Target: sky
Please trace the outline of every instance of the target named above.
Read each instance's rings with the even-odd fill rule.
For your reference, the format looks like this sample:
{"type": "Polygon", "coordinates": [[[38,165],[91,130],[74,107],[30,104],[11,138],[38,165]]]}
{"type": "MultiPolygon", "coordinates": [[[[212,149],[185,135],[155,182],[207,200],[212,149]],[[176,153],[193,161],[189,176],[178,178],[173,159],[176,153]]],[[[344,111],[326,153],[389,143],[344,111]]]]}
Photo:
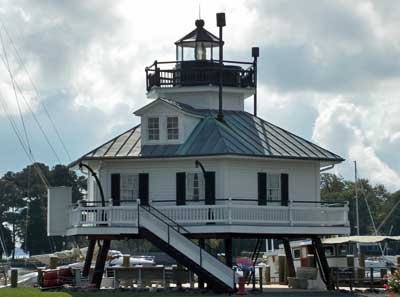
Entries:
{"type": "MultiPolygon", "coordinates": [[[[145,93],[145,67],[157,60],[173,60],[175,56],[174,42],[195,28],[194,22],[199,16],[199,6],[207,30],[217,33],[214,14],[225,11],[227,25],[224,29],[224,56],[230,59],[251,60],[251,46],[260,46],[259,71],[259,115],[266,120],[316,143],[342,156],[347,160],[330,171],[353,180],[353,161],[357,160],[360,177],[369,179],[374,183],[384,184],[391,191],[400,189],[400,17],[399,1],[325,1],[219,0],[119,1],[85,0],[45,1],[1,0],[0,5],[0,31],[4,47],[0,47],[0,100],[5,103],[5,109],[0,107],[0,174],[22,169],[29,161],[10,125],[9,118],[14,120],[23,137],[23,126],[18,110],[18,102],[35,159],[51,165],[61,162],[66,164],[113,137],[137,124],[140,120],[131,113],[140,107],[150,102],[145,93]],[[46,109],[51,116],[71,157],[65,152],[46,114],[46,109]],[[25,99],[18,95],[17,101],[8,69],[12,72],[16,84],[23,92],[25,99]],[[33,112],[41,124],[56,154],[53,153],[31,113],[33,112]]],[[[246,110],[252,111],[252,99],[246,99],[246,110]]]]}

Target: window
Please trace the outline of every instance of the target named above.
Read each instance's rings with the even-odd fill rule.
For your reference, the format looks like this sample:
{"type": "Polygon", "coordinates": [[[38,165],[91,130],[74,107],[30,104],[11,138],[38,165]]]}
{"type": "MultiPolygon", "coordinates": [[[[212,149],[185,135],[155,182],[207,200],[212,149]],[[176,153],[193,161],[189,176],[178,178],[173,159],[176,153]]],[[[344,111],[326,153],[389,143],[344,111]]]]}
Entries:
{"type": "Polygon", "coordinates": [[[186,181],[187,183],[186,189],[187,193],[186,194],[187,200],[196,201],[202,200],[203,196],[204,186],[203,181],[203,177],[201,174],[197,173],[189,173],[188,172],[186,181]]]}
{"type": "Polygon", "coordinates": [[[280,202],[281,200],[281,195],[280,178],[281,178],[280,174],[267,174],[267,201],[274,202],[280,202]]]}
{"type": "Polygon", "coordinates": [[[139,183],[138,179],[138,174],[121,174],[121,188],[120,199],[124,201],[129,200],[134,200],[138,199],[139,195],[138,194],[139,183]]]}
{"type": "Polygon", "coordinates": [[[167,134],[168,140],[175,140],[179,139],[178,117],[168,117],[167,120],[167,134]]]}
{"type": "Polygon", "coordinates": [[[157,117],[150,117],[152,118],[148,118],[148,140],[159,140],[160,136],[159,129],[159,118],[157,117]]]}

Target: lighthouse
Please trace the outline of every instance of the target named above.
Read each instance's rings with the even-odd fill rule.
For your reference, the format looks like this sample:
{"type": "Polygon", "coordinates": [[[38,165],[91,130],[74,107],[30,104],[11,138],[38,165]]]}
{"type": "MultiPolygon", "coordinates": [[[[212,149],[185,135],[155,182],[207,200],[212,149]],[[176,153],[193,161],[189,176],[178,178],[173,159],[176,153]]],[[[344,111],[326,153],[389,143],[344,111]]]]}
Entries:
{"type": "Polygon", "coordinates": [[[91,261],[95,242],[101,242],[101,247],[96,259],[96,269],[92,280],[99,288],[106,256],[112,240],[145,238],[199,276],[199,287],[206,283],[210,287],[230,292],[235,290],[238,277],[233,269],[234,259],[232,252],[233,240],[257,239],[253,261],[255,265],[264,239],[275,239],[284,243],[289,276],[296,276],[290,246],[290,240],[311,239],[313,252],[317,257],[322,277],[329,289],[332,285],[328,265],[321,243],[321,237],[328,235],[346,235],[350,233],[347,205],[329,205],[320,200],[320,169],[329,166],[333,166],[343,161],[342,157],[276,125],[257,116],[257,103],[264,99],[257,97],[257,64],[260,50],[256,47],[249,48],[249,61],[233,61],[225,57],[223,33],[226,23],[225,14],[217,14],[216,23],[219,33],[215,35],[207,30],[204,20],[196,19],[194,30],[171,44],[172,61],[155,61],[145,69],[146,89],[142,91],[149,101],[134,113],[140,120],[140,124],[132,127],[93,149],[69,165],[72,170],[88,170],[88,194],[86,200],[72,204],[70,191],[54,188],[49,190],[48,235],[86,235],[90,242],[85,264],[86,270],[91,261]],[[206,248],[207,240],[213,238],[224,242],[225,262],[219,261],[212,249],[206,248]],[[250,112],[245,110],[245,100],[253,100],[253,108],[250,112]]]}

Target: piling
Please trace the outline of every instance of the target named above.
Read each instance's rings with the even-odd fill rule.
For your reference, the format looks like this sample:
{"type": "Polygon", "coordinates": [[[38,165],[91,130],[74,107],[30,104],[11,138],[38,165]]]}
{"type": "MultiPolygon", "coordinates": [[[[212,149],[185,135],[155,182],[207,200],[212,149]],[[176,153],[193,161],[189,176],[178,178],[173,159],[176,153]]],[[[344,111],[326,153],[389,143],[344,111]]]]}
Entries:
{"type": "Polygon", "coordinates": [[[125,254],[124,256],[123,254],[123,265],[121,266],[126,267],[130,267],[130,256],[129,254],[125,254]]]}
{"type": "Polygon", "coordinates": [[[283,284],[282,285],[286,284],[286,257],[282,255],[279,255],[278,258],[279,276],[279,284],[283,284]]]}
{"type": "Polygon", "coordinates": [[[265,269],[265,276],[264,274],[265,282],[266,284],[270,284],[271,282],[271,268],[270,266],[266,266],[265,269]]]}
{"type": "Polygon", "coordinates": [[[58,257],[56,256],[50,256],[50,263],[49,268],[52,269],[56,269],[58,265],[58,257]]]}
{"type": "Polygon", "coordinates": [[[259,280],[260,292],[264,291],[263,290],[263,268],[261,267],[257,268],[259,269],[259,280]]]}
{"type": "Polygon", "coordinates": [[[16,288],[18,284],[18,270],[16,269],[11,269],[11,286],[12,288],[16,288]]]}

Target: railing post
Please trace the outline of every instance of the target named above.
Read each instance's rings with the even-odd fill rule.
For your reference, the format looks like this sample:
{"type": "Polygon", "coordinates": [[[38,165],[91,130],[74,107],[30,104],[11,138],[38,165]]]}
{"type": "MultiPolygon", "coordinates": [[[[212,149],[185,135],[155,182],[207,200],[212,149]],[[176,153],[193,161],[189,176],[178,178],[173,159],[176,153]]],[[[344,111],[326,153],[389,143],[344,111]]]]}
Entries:
{"type": "Polygon", "coordinates": [[[289,220],[290,226],[293,226],[293,201],[291,200],[290,199],[288,207],[289,215],[289,220]]]}
{"type": "Polygon", "coordinates": [[[232,199],[233,198],[229,197],[228,206],[228,224],[231,225],[232,223],[232,199]]]}
{"type": "Polygon", "coordinates": [[[113,207],[115,206],[110,206],[108,210],[109,213],[107,219],[108,217],[108,226],[111,226],[112,225],[113,215],[113,207]]]}

